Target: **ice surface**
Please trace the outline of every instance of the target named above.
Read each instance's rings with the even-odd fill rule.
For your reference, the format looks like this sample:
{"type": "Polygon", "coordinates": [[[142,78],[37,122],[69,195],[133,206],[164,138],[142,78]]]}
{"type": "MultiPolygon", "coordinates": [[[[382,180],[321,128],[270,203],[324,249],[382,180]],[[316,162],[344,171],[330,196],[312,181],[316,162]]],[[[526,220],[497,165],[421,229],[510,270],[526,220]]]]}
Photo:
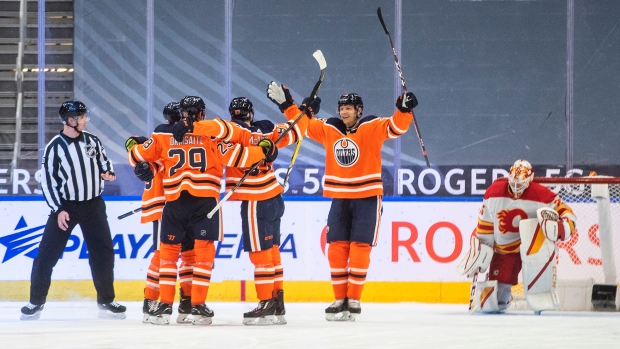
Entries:
{"type": "MultiPolygon", "coordinates": [[[[167,326],[158,326],[142,323],[141,302],[120,302],[128,307],[126,320],[104,320],[97,317],[98,310],[94,302],[47,302],[40,319],[33,321],[20,321],[20,308],[26,303],[0,302],[0,348],[203,348],[313,348],[567,348],[620,348],[620,314],[587,312],[543,312],[540,316],[524,311],[495,315],[469,315],[464,305],[401,303],[362,303],[362,313],[356,322],[327,322],[324,318],[324,309],[329,304],[315,303],[286,303],[288,325],[255,327],[241,325],[242,313],[254,309],[255,303],[208,303],[215,313],[212,326],[184,326],[173,323],[167,326]]],[[[176,307],[172,318],[176,318],[176,307]]]]}

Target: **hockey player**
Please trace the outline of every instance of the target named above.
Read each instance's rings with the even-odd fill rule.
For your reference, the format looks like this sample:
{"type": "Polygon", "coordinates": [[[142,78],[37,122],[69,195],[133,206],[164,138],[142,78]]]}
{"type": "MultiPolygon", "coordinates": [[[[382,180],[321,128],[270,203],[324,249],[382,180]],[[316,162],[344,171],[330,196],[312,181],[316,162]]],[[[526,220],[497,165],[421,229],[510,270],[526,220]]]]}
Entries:
{"type": "MultiPolygon", "coordinates": [[[[255,267],[254,272],[255,287],[259,301],[258,306],[253,310],[244,314],[243,323],[247,325],[259,325],[286,324],[283,285],[283,270],[280,254],[280,222],[284,212],[284,202],[282,198],[282,188],[278,183],[270,162],[260,167],[243,182],[229,199],[241,201],[241,213],[243,245],[255,267]]],[[[257,144],[265,138],[275,142],[290,125],[292,121],[275,125],[269,120],[254,120],[254,111],[252,102],[247,97],[237,97],[232,100],[229,106],[229,111],[232,123],[244,131],[243,145],[257,144]]],[[[302,113],[294,103],[287,88],[273,83],[268,86],[268,97],[288,99],[290,103],[285,103],[287,118],[293,119],[302,113]]],[[[296,143],[304,134],[308,118],[303,117],[277,146],[282,147],[296,143]]],[[[229,167],[226,170],[226,186],[230,191],[249,169],[229,167]]],[[[198,133],[195,126],[194,133],[198,133]]]]}
{"type": "Polygon", "coordinates": [[[313,118],[308,121],[306,136],[324,145],[326,152],[325,179],[323,195],[333,199],[327,221],[328,257],[335,300],[325,311],[327,321],[353,321],[361,312],[360,301],[370,261],[370,251],[377,242],[382,206],[383,185],[381,175],[381,149],[385,140],[395,138],[405,133],[413,119],[413,110],[418,104],[415,94],[408,92],[399,96],[396,101],[397,111],[390,117],[367,116],[362,118],[363,108],[362,98],[356,93],[343,94],[338,101],[338,111],[340,118],[320,119],[313,118]]]}
{"type": "Polygon", "coordinates": [[[472,237],[470,250],[457,268],[460,273],[472,277],[479,272],[483,272],[490,266],[488,275],[489,283],[472,284],[477,295],[473,295],[471,310],[491,313],[504,312],[511,304],[511,286],[518,284],[518,274],[524,266],[524,285],[527,300],[533,310],[537,311],[556,307],[551,303],[556,303],[554,279],[555,268],[551,266],[555,261],[555,242],[568,239],[575,228],[575,214],[554,192],[544,186],[532,181],[534,174],[531,164],[524,160],[517,160],[510,169],[508,180],[498,179],[486,190],[475,233],[472,237]],[[539,301],[537,296],[528,296],[536,288],[544,288],[540,293],[553,302],[539,301]],[[530,233],[525,223],[534,218],[534,227],[530,233]],[[551,244],[552,249],[545,249],[545,244],[551,244]],[[524,240],[523,236],[528,233],[529,237],[524,240]],[[481,297],[481,288],[485,294],[481,297]],[[532,252],[539,252],[537,256],[532,252]],[[533,270],[537,271],[532,275],[533,270]]]}
{"type": "MultiPolygon", "coordinates": [[[[165,200],[163,184],[164,172],[162,163],[158,161],[153,163],[141,162],[136,165],[134,172],[139,179],[145,182],[145,187],[142,198],[141,223],[145,224],[152,221],[153,227],[153,253],[147,273],[143,307],[143,323],[150,323],[150,314],[157,306],[159,295],[159,267],[160,263],[159,250],[161,231],[161,218],[165,200]]],[[[184,324],[192,324],[188,317],[191,313],[191,282],[194,263],[194,240],[190,237],[186,237],[182,244],[181,255],[181,264],[179,268],[180,294],[180,303],[178,309],[177,323],[184,324]]],[[[165,123],[156,127],[155,132],[172,133],[172,125],[181,119],[181,111],[179,102],[171,102],[164,107],[163,112],[165,123]]],[[[126,141],[126,147],[129,152],[135,145],[144,143],[148,138],[133,136],[126,141]]]]}
{"type": "Polygon", "coordinates": [[[206,215],[216,204],[219,196],[222,165],[247,167],[265,158],[273,162],[278,153],[271,142],[267,141],[256,147],[243,147],[237,144],[229,143],[216,145],[209,137],[214,137],[228,141],[234,141],[239,133],[222,120],[217,119],[205,122],[205,137],[201,135],[185,134],[192,126],[193,122],[203,120],[206,114],[204,101],[200,97],[188,96],[181,100],[180,104],[184,117],[172,127],[172,133],[154,133],[148,141],[132,148],[129,154],[129,163],[134,166],[141,162],[152,162],[161,161],[164,166],[164,193],[166,201],[162,214],[162,229],[160,257],[160,302],[150,317],[150,321],[155,324],[168,324],[175,295],[178,256],[181,250],[181,244],[189,228],[195,241],[195,264],[192,277],[191,304],[192,323],[196,325],[206,325],[211,324],[214,313],[205,303],[208,291],[215,254],[215,247],[213,242],[222,239],[221,214],[209,220],[206,215]]]}

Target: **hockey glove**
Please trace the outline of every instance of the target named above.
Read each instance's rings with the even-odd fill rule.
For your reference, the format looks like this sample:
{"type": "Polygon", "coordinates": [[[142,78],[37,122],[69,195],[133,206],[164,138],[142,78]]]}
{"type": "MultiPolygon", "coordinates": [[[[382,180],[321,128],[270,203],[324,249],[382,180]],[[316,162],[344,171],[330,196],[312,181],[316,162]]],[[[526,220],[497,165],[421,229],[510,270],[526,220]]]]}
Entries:
{"type": "Polygon", "coordinates": [[[126,150],[129,152],[134,146],[138,144],[142,144],[148,140],[146,137],[140,136],[132,136],[128,138],[125,143],[126,150]]]}
{"type": "Polygon", "coordinates": [[[306,97],[303,101],[301,107],[299,108],[303,110],[307,105],[308,109],[308,113],[306,115],[310,118],[314,117],[315,115],[319,113],[320,109],[321,100],[319,96],[314,98],[310,97],[306,97]]]}
{"type": "Polygon", "coordinates": [[[262,148],[263,152],[265,155],[265,162],[269,163],[275,161],[278,155],[278,149],[270,139],[264,138],[266,139],[261,140],[258,145],[262,148]]]}
{"type": "Polygon", "coordinates": [[[258,175],[262,173],[268,173],[273,167],[272,168],[272,163],[268,163],[266,164],[261,160],[260,165],[253,169],[254,170],[248,169],[244,170],[244,174],[249,172],[249,176],[254,176],[258,175]]]}
{"type": "Polygon", "coordinates": [[[154,173],[148,162],[139,162],[135,167],[134,172],[137,177],[138,178],[142,181],[147,182],[153,179],[154,177],[154,173]]]}
{"type": "Polygon", "coordinates": [[[398,110],[404,113],[408,113],[412,111],[412,109],[416,107],[418,103],[416,96],[411,92],[406,92],[399,96],[397,100],[396,101],[396,106],[398,110]]]}
{"type": "Polygon", "coordinates": [[[273,80],[268,86],[267,91],[267,95],[270,100],[276,104],[277,104],[281,112],[284,112],[288,108],[294,104],[294,100],[290,93],[289,89],[284,85],[278,86],[273,80]]]}
{"type": "Polygon", "coordinates": [[[182,142],[183,140],[184,135],[189,132],[191,133],[193,130],[193,117],[191,116],[184,116],[181,120],[173,125],[173,127],[172,131],[174,139],[178,142],[182,142]]]}

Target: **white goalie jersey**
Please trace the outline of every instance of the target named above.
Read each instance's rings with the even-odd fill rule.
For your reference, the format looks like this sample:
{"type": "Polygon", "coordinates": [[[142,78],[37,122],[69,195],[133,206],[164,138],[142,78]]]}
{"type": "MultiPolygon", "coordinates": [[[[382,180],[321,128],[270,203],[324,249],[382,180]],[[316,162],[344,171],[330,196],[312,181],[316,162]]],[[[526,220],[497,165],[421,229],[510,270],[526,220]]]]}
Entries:
{"type": "Polygon", "coordinates": [[[575,216],[571,208],[564,203],[557,195],[544,186],[534,182],[528,188],[519,199],[513,199],[508,187],[508,180],[496,180],[485,192],[483,204],[479,213],[476,234],[482,243],[493,248],[496,253],[518,253],[521,245],[519,230],[519,222],[524,219],[537,218],[537,209],[545,207],[555,210],[560,217],[568,220],[571,230],[574,230],[575,216]]]}

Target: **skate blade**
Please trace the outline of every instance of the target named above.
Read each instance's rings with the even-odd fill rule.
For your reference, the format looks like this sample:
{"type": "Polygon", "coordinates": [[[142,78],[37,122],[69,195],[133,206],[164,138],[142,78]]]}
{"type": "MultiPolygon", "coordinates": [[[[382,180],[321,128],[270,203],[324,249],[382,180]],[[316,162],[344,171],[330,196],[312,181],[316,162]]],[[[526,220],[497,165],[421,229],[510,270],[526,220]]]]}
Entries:
{"type": "Polygon", "coordinates": [[[156,316],[150,316],[149,320],[151,324],[158,325],[169,325],[170,321],[170,315],[166,314],[162,315],[156,316]]]}
{"type": "Polygon", "coordinates": [[[99,318],[106,319],[124,319],[126,318],[126,314],[124,312],[122,313],[114,313],[110,311],[106,310],[100,310],[98,316],[99,318]]]}
{"type": "Polygon", "coordinates": [[[143,313],[143,315],[142,322],[145,323],[150,323],[150,314],[147,313],[143,313]]]}
{"type": "Polygon", "coordinates": [[[192,323],[192,319],[188,316],[191,314],[178,314],[176,321],[179,324],[187,325],[191,325],[192,323]]]}
{"type": "Polygon", "coordinates": [[[342,311],[344,312],[336,313],[337,314],[327,313],[326,316],[326,320],[329,321],[350,321],[351,315],[349,311],[342,311]]]}
{"type": "Polygon", "coordinates": [[[357,316],[361,315],[357,313],[350,313],[350,320],[348,321],[354,322],[357,316]]]}
{"type": "Polygon", "coordinates": [[[192,325],[204,326],[213,324],[212,323],[212,317],[200,316],[196,316],[192,315],[191,321],[192,325]]]}
{"type": "Polygon", "coordinates": [[[265,326],[274,325],[278,322],[278,318],[274,315],[268,315],[264,317],[254,318],[245,318],[243,319],[243,323],[244,325],[253,326],[265,326]]]}
{"type": "Polygon", "coordinates": [[[40,312],[36,312],[35,314],[31,315],[23,314],[21,315],[20,320],[28,321],[33,320],[38,320],[40,317],[40,312]]]}
{"type": "Polygon", "coordinates": [[[275,316],[277,317],[277,323],[275,324],[279,325],[283,325],[287,324],[287,323],[286,319],[284,315],[279,315],[275,316]]]}

